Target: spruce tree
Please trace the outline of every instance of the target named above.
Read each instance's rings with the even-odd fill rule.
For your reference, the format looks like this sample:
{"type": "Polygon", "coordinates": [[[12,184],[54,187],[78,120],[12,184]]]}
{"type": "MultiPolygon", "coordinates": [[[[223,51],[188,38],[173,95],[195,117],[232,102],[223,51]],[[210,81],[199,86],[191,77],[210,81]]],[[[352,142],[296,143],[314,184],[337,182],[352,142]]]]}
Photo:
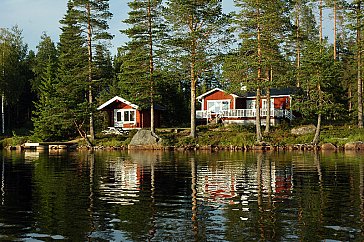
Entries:
{"type": "Polygon", "coordinates": [[[54,75],[56,72],[58,65],[58,54],[55,43],[52,40],[45,32],[41,37],[41,41],[39,43],[37,47],[37,52],[32,66],[32,70],[35,76],[32,82],[32,90],[39,96],[40,92],[39,87],[41,83],[45,77],[44,75],[49,75],[49,72],[53,73],[52,75],[54,80],[54,75]],[[49,70],[47,69],[52,68],[49,70]]]}
{"type": "Polygon", "coordinates": [[[92,145],[88,139],[85,130],[86,126],[85,122],[89,116],[91,111],[87,97],[89,86],[88,78],[89,70],[87,43],[83,35],[82,28],[79,22],[79,14],[71,0],[68,3],[68,9],[66,14],[60,22],[62,25],[61,29],[62,31],[58,48],[59,52],[59,67],[57,77],[56,90],[57,94],[54,101],[54,106],[58,111],[58,115],[59,121],[56,123],[60,125],[60,129],[64,131],[65,137],[68,137],[74,135],[74,126],[77,132],[88,142],[88,145],[92,145]]]}

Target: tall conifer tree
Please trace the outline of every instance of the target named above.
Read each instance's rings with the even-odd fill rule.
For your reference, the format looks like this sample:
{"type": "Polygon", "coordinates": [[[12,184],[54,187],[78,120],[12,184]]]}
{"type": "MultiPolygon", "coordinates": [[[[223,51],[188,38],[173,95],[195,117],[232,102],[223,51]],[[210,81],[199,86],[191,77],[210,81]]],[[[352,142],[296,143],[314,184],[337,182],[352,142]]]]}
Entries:
{"type": "Polygon", "coordinates": [[[72,127],[75,127],[79,134],[91,145],[85,131],[86,126],[85,122],[90,113],[90,108],[87,97],[87,93],[89,84],[86,80],[88,80],[89,72],[87,44],[82,31],[82,27],[79,22],[79,13],[75,8],[73,1],[71,0],[68,3],[68,9],[66,14],[60,22],[62,24],[59,47],[59,60],[58,81],[56,85],[57,94],[54,101],[54,104],[58,111],[58,115],[60,127],[64,130],[69,131],[70,135],[74,134],[72,127]]]}
{"type": "MultiPolygon", "coordinates": [[[[272,76],[272,73],[279,73],[281,68],[283,59],[281,55],[281,49],[282,41],[289,31],[289,21],[288,14],[289,6],[287,1],[283,0],[261,1],[263,0],[236,0],[235,2],[238,12],[235,17],[236,26],[241,41],[241,45],[237,53],[228,57],[225,67],[225,75],[234,83],[232,83],[239,92],[242,85],[247,85],[249,89],[256,89],[256,102],[255,106],[256,112],[256,136],[257,142],[262,141],[260,110],[261,93],[263,89],[266,89],[267,99],[270,99],[269,90],[274,85],[273,80],[276,81],[276,78],[272,76]]],[[[266,131],[269,132],[270,100],[267,100],[268,108],[267,127],[266,131]]]]}
{"type": "Polygon", "coordinates": [[[169,43],[171,51],[170,54],[176,60],[175,65],[184,66],[189,66],[190,91],[191,96],[190,101],[191,131],[190,136],[196,138],[196,89],[198,85],[198,81],[204,72],[213,69],[214,61],[224,46],[231,36],[226,29],[228,17],[222,13],[222,4],[220,0],[202,0],[198,1],[192,0],[168,0],[167,5],[166,17],[172,28],[172,37],[169,43]]]}
{"type": "Polygon", "coordinates": [[[95,52],[95,45],[106,44],[101,41],[112,39],[112,35],[107,32],[109,26],[107,21],[113,16],[109,10],[109,0],[73,0],[78,19],[78,23],[87,31],[85,34],[87,40],[88,66],[88,99],[90,115],[89,120],[89,127],[90,137],[91,143],[95,137],[94,122],[93,113],[94,108],[93,104],[94,100],[93,92],[94,84],[94,73],[93,56],[95,52]]]}
{"type": "Polygon", "coordinates": [[[155,133],[154,114],[154,104],[156,97],[156,87],[157,77],[156,72],[158,53],[162,38],[165,34],[166,28],[163,23],[162,14],[163,7],[161,0],[133,0],[128,3],[131,10],[128,18],[123,21],[131,27],[120,32],[127,34],[130,40],[125,46],[119,50],[123,52],[122,57],[128,57],[123,59],[119,77],[121,86],[124,86],[124,93],[130,93],[130,100],[136,102],[140,105],[145,107],[149,106],[151,115],[151,130],[153,134],[155,133]],[[129,74],[137,72],[137,75],[129,74]]]}

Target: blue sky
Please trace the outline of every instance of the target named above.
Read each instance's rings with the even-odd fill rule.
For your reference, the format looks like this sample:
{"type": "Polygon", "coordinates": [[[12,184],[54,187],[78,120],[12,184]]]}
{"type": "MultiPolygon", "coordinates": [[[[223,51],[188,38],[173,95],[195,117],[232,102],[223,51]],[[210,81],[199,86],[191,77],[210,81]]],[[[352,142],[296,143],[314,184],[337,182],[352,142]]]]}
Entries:
{"type": "MultiPolygon", "coordinates": [[[[58,42],[60,31],[60,26],[59,21],[66,12],[67,0],[0,0],[0,27],[10,28],[15,25],[17,25],[23,30],[24,42],[28,44],[30,50],[36,50],[36,47],[40,40],[40,36],[45,32],[52,37],[53,41],[58,42]]],[[[124,29],[127,27],[121,21],[127,17],[128,8],[127,4],[128,0],[110,0],[110,10],[114,15],[112,19],[109,23],[110,27],[110,31],[115,37],[112,43],[112,54],[116,53],[116,48],[124,43],[128,39],[119,32],[120,29],[124,29]]],[[[233,0],[223,0],[223,6],[226,12],[233,9],[233,0]]],[[[325,29],[326,35],[330,35],[332,31],[331,27],[325,29]]]]}

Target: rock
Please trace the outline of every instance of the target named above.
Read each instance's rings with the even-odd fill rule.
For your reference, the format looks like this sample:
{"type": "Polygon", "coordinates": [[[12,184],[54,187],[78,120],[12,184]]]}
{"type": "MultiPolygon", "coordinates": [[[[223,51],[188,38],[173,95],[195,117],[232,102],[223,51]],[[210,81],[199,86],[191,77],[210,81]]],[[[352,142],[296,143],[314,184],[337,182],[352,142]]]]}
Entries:
{"type": "Polygon", "coordinates": [[[158,136],[151,134],[153,133],[149,130],[145,130],[141,129],[134,135],[129,145],[129,149],[162,149],[161,140],[158,136]]]}
{"type": "Polygon", "coordinates": [[[296,135],[303,135],[308,134],[315,133],[316,129],[317,128],[313,125],[304,125],[306,126],[302,126],[300,127],[294,128],[291,130],[291,134],[296,135]]]}
{"type": "Polygon", "coordinates": [[[345,150],[364,150],[364,143],[360,141],[356,141],[358,142],[350,142],[345,144],[345,150]]]}
{"type": "Polygon", "coordinates": [[[321,145],[321,150],[335,150],[338,148],[336,146],[331,143],[325,143],[321,145]]]}

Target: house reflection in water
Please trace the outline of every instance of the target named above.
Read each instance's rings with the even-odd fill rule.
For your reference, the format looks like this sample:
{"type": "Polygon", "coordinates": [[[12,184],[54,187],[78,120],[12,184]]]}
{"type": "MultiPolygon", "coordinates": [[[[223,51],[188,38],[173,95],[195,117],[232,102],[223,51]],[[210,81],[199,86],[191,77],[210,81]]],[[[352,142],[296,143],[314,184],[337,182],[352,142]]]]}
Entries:
{"type": "Polygon", "coordinates": [[[117,160],[108,162],[107,164],[108,166],[107,170],[109,171],[107,175],[101,178],[101,183],[99,188],[102,195],[101,195],[100,199],[105,201],[109,203],[114,203],[124,205],[131,205],[138,201],[140,186],[141,172],[137,164],[130,161],[124,159],[120,157],[117,160]]]}

